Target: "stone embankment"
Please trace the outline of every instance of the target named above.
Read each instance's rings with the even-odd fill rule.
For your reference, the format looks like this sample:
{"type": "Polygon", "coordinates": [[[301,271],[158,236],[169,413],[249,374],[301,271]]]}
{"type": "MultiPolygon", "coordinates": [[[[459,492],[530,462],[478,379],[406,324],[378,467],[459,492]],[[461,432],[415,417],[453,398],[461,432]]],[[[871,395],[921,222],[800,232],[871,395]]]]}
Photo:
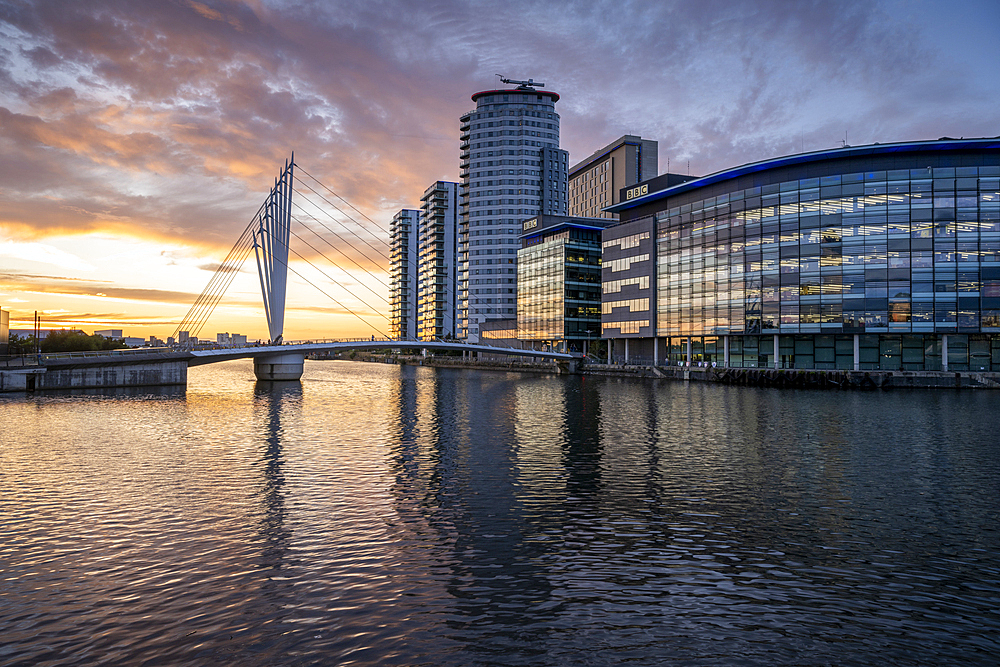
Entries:
{"type": "Polygon", "coordinates": [[[417,355],[369,355],[357,354],[354,360],[405,365],[418,365],[434,367],[469,368],[489,370],[527,372],[556,374],[569,372],[565,365],[547,361],[540,361],[536,362],[502,358],[492,359],[463,359],[459,357],[443,356],[432,356],[424,357],[417,355]]]}
{"type": "Polygon", "coordinates": [[[688,381],[712,382],[730,385],[777,388],[861,389],[918,388],[966,388],[995,389],[1000,388],[1000,373],[963,371],[959,372],[919,371],[867,371],[743,368],[718,368],[702,367],[694,368],[588,364],[583,369],[584,374],[624,377],[641,377],[688,381]]]}
{"type": "Polygon", "coordinates": [[[39,360],[31,357],[6,360],[0,366],[0,392],[27,392],[47,390],[101,389],[168,386],[182,386],[186,384],[188,361],[191,355],[185,352],[148,352],[144,350],[126,350],[107,353],[74,353],[45,355],[39,360]]]}

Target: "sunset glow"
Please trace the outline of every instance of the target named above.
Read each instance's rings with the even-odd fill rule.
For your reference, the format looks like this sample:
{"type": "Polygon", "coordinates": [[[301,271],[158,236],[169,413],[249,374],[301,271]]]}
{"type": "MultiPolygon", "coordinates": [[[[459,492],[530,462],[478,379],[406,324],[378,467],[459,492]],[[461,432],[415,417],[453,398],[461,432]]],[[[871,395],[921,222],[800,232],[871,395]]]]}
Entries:
{"type": "MultiPolygon", "coordinates": [[[[0,307],[11,312],[11,328],[28,328],[37,310],[45,328],[124,329],[127,336],[169,337],[255,213],[290,153],[313,180],[297,202],[296,218],[320,234],[293,225],[292,249],[320,268],[295,257],[290,263],[286,340],[387,333],[387,228],[394,211],[417,207],[424,188],[437,179],[458,179],[458,117],[472,107],[471,93],[496,86],[496,73],[541,80],[560,95],[562,142],[574,163],[625,132],[659,141],[660,171],[701,174],[774,156],[852,144],[1000,134],[1000,96],[994,44],[1000,9],[996,2],[962,2],[782,3],[676,2],[622,3],[440,2],[330,3],[259,1],[68,2],[39,0],[0,7],[0,307]]],[[[267,338],[255,263],[249,258],[201,335],[238,331],[252,339],[267,338]]]]}

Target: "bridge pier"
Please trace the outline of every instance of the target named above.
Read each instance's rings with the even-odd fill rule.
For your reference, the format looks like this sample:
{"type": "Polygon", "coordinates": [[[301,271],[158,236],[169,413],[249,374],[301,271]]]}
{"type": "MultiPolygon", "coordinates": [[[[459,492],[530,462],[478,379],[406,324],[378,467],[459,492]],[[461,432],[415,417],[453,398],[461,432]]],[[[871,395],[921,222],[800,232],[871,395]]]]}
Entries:
{"type": "Polygon", "coordinates": [[[272,381],[300,380],[304,370],[304,354],[298,353],[281,353],[273,355],[254,357],[254,372],[257,380],[272,381]]]}

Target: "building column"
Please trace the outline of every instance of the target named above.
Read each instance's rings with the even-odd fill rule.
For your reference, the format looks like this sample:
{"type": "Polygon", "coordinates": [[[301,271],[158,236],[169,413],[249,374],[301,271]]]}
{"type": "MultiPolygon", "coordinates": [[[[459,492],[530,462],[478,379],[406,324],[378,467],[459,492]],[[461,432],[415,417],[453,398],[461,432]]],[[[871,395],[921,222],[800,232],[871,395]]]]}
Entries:
{"type": "Polygon", "coordinates": [[[624,365],[628,365],[629,361],[629,339],[625,337],[624,342],[624,365]]]}
{"type": "Polygon", "coordinates": [[[723,363],[724,367],[728,368],[730,364],[730,335],[723,335],[724,351],[724,358],[723,363]]]}
{"type": "Polygon", "coordinates": [[[856,372],[860,370],[860,338],[859,334],[854,334],[853,339],[853,368],[856,372]]]}
{"type": "Polygon", "coordinates": [[[689,335],[686,340],[686,367],[690,367],[692,359],[692,340],[689,335]]]}
{"type": "Polygon", "coordinates": [[[608,338],[607,355],[607,361],[608,365],[612,365],[613,356],[613,352],[615,344],[615,338],[608,338]]]}
{"type": "Polygon", "coordinates": [[[658,360],[659,362],[658,353],[658,339],[655,335],[653,338],[653,365],[654,367],[658,366],[658,360]]]}
{"type": "Polygon", "coordinates": [[[779,335],[774,333],[773,338],[774,357],[773,364],[773,368],[777,369],[780,368],[780,354],[779,335]]]}
{"type": "Polygon", "coordinates": [[[941,337],[942,370],[944,372],[948,372],[948,335],[943,333],[941,337]]]}

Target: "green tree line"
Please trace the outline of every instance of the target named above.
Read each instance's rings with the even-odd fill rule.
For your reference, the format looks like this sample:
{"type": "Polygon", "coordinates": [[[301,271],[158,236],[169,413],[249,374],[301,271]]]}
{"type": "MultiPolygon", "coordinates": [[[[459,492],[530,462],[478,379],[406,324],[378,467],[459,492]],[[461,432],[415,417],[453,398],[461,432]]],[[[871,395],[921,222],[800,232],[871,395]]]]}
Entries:
{"type": "MultiPolygon", "coordinates": [[[[42,353],[57,352],[90,351],[121,349],[127,347],[123,342],[110,339],[97,335],[88,335],[79,331],[61,330],[51,332],[41,340],[41,349],[42,353]]],[[[36,340],[33,335],[23,336],[11,333],[9,337],[9,355],[32,354],[36,349],[36,340]]]]}

